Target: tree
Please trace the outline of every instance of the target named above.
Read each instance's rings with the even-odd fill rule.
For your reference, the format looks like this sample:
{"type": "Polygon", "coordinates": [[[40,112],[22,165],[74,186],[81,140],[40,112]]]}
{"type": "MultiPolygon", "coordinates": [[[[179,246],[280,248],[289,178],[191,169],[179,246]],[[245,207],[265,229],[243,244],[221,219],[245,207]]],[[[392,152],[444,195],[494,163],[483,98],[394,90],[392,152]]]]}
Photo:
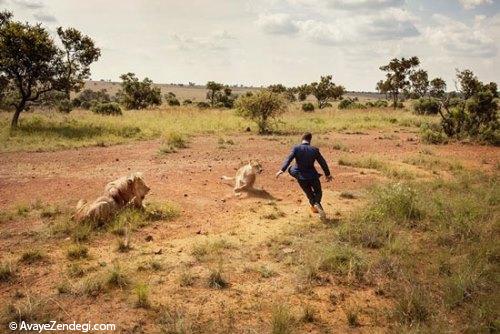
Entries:
{"type": "Polygon", "coordinates": [[[318,108],[324,108],[331,99],[336,100],[342,97],[345,92],[345,88],[332,82],[332,75],[325,76],[321,76],[319,83],[315,82],[311,83],[310,88],[311,94],[315,96],[318,102],[318,108]]]}
{"type": "Polygon", "coordinates": [[[438,77],[430,81],[430,85],[429,96],[435,98],[440,99],[444,97],[446,92],[446,83],[443,79],[438,77]]]}
{"type": "Polygon", "coordinates": [[[454,137],[460,139],[466,137],[477,139],[497,145],[500,145],[500,125],[498,111],[498,104],[495,96],[498,96],[496,83],[484,84],[469,70],[457,71],[457,78],[460,89],[460,94],[458,100],[451,103],[450,98],[443,99],[443,108],[439,112],[442,118],[441,125],[444,132],[448,137],[454,137]]]}
{"type": "Polygon", "coordinates": [[[44,95],[54,91],[73,90],[78,80],[74,80],[74,76],[82,73],[84,67],[81,63],[78,70],[74,70],[68,75],[66,63],[63,57],[63,51],[57,47],[47,30],[39,24],[33,25],[12,20],[12,13],[4,11],[0,13],[0,77],[7,79],[10,90],[11,106],[15,109],[11,124],[12,129],[17,127],[20,114],[31,104],[42,99],[44,95]]]}
{"type": "Polygon", "coordinates": [[[246,94],[239,97],[236,101],[237,114],[253,121],[258,125],[260,135],[270,132],[270,121],[278,117],[287,110],[287,104],[282,95],[265,89],[251,95],[246,94]]]}
{"type": "Polygon", "coordinates": [[[206,87],[208,90],[207,94],[207,98],[210,102],[211,107],[214,107],[218,101],[218,99],[220,92],[224,87],[224,85],[223,84],[212,81],[208,81],[206,85],[206,87]]]}
{"type": "Polygon", "coordinates": [[[287,88],[282,84],[276,84],[272,85],[269,85],[267,89],[272,92],[275,93],[281,94],[286,92],[287,90],[287,88]]]}
{"type": "Polygon", "coordinates": [[[421,69],[416,71],[415,71],[409,75],[409,77],[411,84],[412,95],[417,98],[425,97],[427,93],[429,88],[429,84],[428,75],[427,71],[421,69]]]}
{"type": "Polygon", "coordinates": [[[462,95],[464,99],[468,99],[475,95],[480,91],[483,86],[481,82],[477,78],[472,71],[468,69],[460,71],[456,68],[456,73],[458,84],[458,88],[462,95]]]}
{"type": "Polygon", "coordinates": [[[38,24],[33,26],[27,23],[16,22],[11,20],[12,13],[4,12],[0,16],[0,73],[16,87],[16,98],[12,105],[15,109],[11,124],[12,129],[17,127],[20,113],[24,110],[30,102],[38,100],[42,95],[54,89],[57,83],[58,69],[58,64],[60,60],[60,53],[47,31],[38,24]]]}
{"type": "Polygon", "coordinates": [[[391,84],[390,80],[386,79],[387,80],[381,80],[377,82],[376,89],[380,94],[384,94],[386,99],[388,99],[389,92],[393,89],[391,89],[391,84]]]}
{"type": "Polygon", "coordinates": [[[311,92],[311,88],[308,84],[304,84],[295,88],[298,93],[298,100],[300,101],[304,101],[311,92]]]}
{"type": "Polygon", "coordinates": [[[89,37],[84,35],[76,29],[72,28],[63,29],[62,27],[58,27],[57,32],[61,41],[63,46],[64,58],[61,83],[62,89],[65,92],[67,100],[70,100],[70,92],[73,91],[78,92],[84,87],[84,81],[90,77],[90,66],[93,62],[97,61],[100,56],[100,49],[96,47],[93,40],[89,37]]]}
{"type": "Polygon", "coordinates": [[[410,83],[408,79],[414,68],[420,64],[418,57],[412,57],[407,59],[403,57],[404,58],[399,59],[395,58],[390,61],[389,64],[380,67],[380,70],[387,72],[386,75],[386,81],[388,81],[387,87],[389,88],[389,92],[393,99],[393,105],[394,109],[397,108],[398,100],[400,93],[408,90],[410,83]]]}
{"type": "Polygon", "coordinates": [[[145,77],[141,83],[134,73],[128,73],[120,76],[122,80],[121,84],[122,88],[117,94],[123,105],[128,109],[143,109],[153,105],[161,105],[161,92],[159,87],[153,87],[153,82],[149,78],[145,77]]]}

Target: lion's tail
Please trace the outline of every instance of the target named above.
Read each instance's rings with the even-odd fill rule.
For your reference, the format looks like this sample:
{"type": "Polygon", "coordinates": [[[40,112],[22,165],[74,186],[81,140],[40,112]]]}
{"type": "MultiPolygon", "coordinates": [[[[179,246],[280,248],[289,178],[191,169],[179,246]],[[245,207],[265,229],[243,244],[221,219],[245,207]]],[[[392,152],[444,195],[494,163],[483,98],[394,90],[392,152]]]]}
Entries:
{"type": "Polygon", "coordinates": [[[222,175],[221,180],[233,180],[236,178],[234,177],[223,176],[222,175]]]}

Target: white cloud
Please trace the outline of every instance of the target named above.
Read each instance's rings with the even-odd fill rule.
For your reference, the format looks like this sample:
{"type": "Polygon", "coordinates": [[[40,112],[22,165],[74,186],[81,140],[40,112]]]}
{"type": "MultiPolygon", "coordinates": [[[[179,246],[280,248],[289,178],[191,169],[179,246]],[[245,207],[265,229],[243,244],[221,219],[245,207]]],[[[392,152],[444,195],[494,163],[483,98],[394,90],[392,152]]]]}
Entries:
{"type": "Polygon", "coordinates": [[[172,34],[170,37],[170,43],[168,47],[170,49],[185,51],[200,51],[204,50],[213,51],[223,51],[228,49],[228,43],[225,43],[229,40],[233,40],[237,39],[226,31],[217,31],[207,36],[199,37],[194,37],[176,34],[172,34]]]}
{"type": "Polygon", "coordinates": [[[38,12],[33,15],[33,17],[38,21],[39,21],[47,23],[52,23],[57,22],[57,20],[55,16],[51,14],[43,12],[38,12]]]}
{"type": "Polygon", "coordinates": [[[380,9],[390,7],[399,7],[404,4],[403,0],[327,0],[330,7],[337,9],[349,10],[370,9],[380,9]]]}
{"type": "Polygon", "coordinates": [[[256,24],[265,32],[271,34],[281,34],[285,35],[297,33],[299,29],[296,22],[292,19],[290,15],[282,13],[278,13],[276,14],[260,14],[256,22],[256,24]]]}
{"type": "MultiPolygon", "coordinates": [[[[305,39],[323,45],[335,45],[345,43],[375,40],[392,40],[418,36],[419,32],[412,22],[416,19],[404,10],[394,8],[390,8],[383,11],[377,12],[373,14],[368,14],[341,16],[337,16],[336,19],[326,22],[312,19],[306,20],[292,19],[290,16],[282,14],[276,14],[272,17],[286,18],[287,25],[293,26],[293,29],[278,29],[283,35],[286,31],[290,34],[300,33],[305,39]]],[[[276,30],[269,30],[263,30],[268,33],[277,33],[276,30]]],[[[280,23],[277,27],[283,27],[280,23]]]]}
{"type": "Polygon", "coordinates": [[[492,0],[459,0],[459,1],[465,9],[472,9],[478,6],[485,4],[491,4],[492,2],[492,0]]]}
{"type": "Polygon", "coordinates": [[[13,3],[17,4],[19,6],[31,9],[39,9],[44,7],[44,5],[42,1],[38,0],[13,0],[13,3]]]}
{"type": "Polygon", "coordinates": [[[434,45],[441,48],[452,55],[464,57],[481,57],[488,58],[496,56],[498,49],[494,40],[489,33],[490,22],[483,17],[477,17],[473,25],[469,26],[461,22],[442,15],[435,14],[433,17],[435,24],[425,29],[425,37],[434,45]]]}

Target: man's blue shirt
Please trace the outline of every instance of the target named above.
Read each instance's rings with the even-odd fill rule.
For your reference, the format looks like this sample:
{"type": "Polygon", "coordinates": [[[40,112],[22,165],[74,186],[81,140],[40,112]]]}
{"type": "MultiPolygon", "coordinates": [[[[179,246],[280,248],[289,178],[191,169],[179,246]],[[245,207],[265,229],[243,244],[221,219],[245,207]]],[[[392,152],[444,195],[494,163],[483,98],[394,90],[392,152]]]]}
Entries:
{"type": "Polygon", "coordinates": [[[304,143],[294,146],[290,154],[284,162],[281,169],[283,172],[286,171],[291,162],[295,159],[296,165],[292,166],[289,173],[296,178],[302,180],[309,180],[318,178],[322,175],[317,172],[314,164],[316,160],[319,164],[327,177],[330,173],[327,163],[320,152],[319,149],[306,142],[302,142],[304,143]]]}

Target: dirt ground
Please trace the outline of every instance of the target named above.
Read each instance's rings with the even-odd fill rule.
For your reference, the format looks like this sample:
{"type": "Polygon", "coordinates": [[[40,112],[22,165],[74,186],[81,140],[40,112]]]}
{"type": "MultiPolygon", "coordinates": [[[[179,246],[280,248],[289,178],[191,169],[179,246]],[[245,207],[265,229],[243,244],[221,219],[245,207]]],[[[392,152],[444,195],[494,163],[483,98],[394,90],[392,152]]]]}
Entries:
{"type": "MultiPolygon", "coordinates": [[[[135,171],[143,172],[147,183],[152,189],[145,201],[169,202],[181,208],[179,217],[170,222],[155,222],[135,232],[132,237],[133,249],[127,253],[116,253],[116,236],[105,234],[91,240],[89,245],[91,257],[85,264],[97,271],[103,266],[118,261],[126,266],[132,279],[149,283],[152,304],[173,306],[186,312],[193,321],[212,322],[211,331],[243,333],[267,332],[270,327],[270,311],[276,303],[286,303],[298,309],[306,303],[318,309],[319,323],[301,325],[300,332],[385,332],[386,328],[379,311],[391,303],[382,296],[378,296],[371,286],[348,286],[332,280],[303,292],[286,261],[276,261],[275,253],[285,254],[296,251],[279,242],[299,228],[323,229],[317,218],[310,215],[305,199],[295,182],[285,174],[277,180],[274,176],[297,137],[261,137],[253,135],[228,136],[235,143],[221,148],[216,136],[192,137],[188,148],[170,154],[159,155],[160,141],[148,141],[108,147],[96,147],[54,152],[0,154],[0,210],[11,210],[17,206],[38,201],[71,210],[81,198],[92,199],[99,195],[104,185],[111,180],[135,171]],[[218,238],[226,239],[235,246],[227,251],[224,266],[230,285],[228,289],[216,290],[207,287],[203,279],[215,264],[196,261],[190,253],[194,244],[218,238]],[[230,176],[249,159],[258,159],[265,169],[257,181],[257,187],[263,187],[268,196],[231,197],[232,187],[219,179],[223,175],[230,176]],[[353,329],[347,325],[343,306],[331,304],[331,294],[345,296],[344,304],[355,304],[362,308],[360,327],[353,329]],[[158,272],[139,272],[134,269],[141,263],[152,259],[160,261],[164,269],[158,272]],[[191,287],[179,287],[178,275],[187,267],[197,278],[191,287]],[[272,266],[277,274],[269,278],[263,278],[252,269],[263,265],[272,266]],[[276,219],[265,218],[274,205],[284,214],[276,219]],[[146,241],[146,236],[153,236],[152,241],[146,241]]],[[[18,294],[46,296],[56,301],[58,317],[65,320],[87,322],[116,323],[121,333],[160,332],[154,311],[134,308],[131,289],[114,290],[95,297],[59,295],[54,286],[63,279],[68,261],[65,251],[71,241],[44,237],[47,221],[41,218],[27,218],[0,223],[0,260],[17,259],[27,248],[40,247],[50,256],[43,264],[19,267],[19,276],[12,283],[0,283],[0,298],[5,302],[14,300],[18,294]]],[[[500,160],[499,151],[495,148],[472,145],[427,146],[420,144],[415,133],[398,130],[385,133],[375,131],[354,134],[336,133],[319,136],[319,145],[334,175],[333,183],[323,183],[325,208],[330,216],[342,221],[357,207],[363,203],[363,194],[368,187],[386,178],[378,171],[338,165],[339,157],[361,157],[375,155],[385,160],[401,163],[407,157],[427,149],[441,158],[455,159],[470,168],[495,169],[500,160]],[[359,194],[356,199],[346,199],[339,196],[343,190],[359,194]],[[333,142],[340,142],[348,148],[344,151],[333,149],[333,142]]]]}

